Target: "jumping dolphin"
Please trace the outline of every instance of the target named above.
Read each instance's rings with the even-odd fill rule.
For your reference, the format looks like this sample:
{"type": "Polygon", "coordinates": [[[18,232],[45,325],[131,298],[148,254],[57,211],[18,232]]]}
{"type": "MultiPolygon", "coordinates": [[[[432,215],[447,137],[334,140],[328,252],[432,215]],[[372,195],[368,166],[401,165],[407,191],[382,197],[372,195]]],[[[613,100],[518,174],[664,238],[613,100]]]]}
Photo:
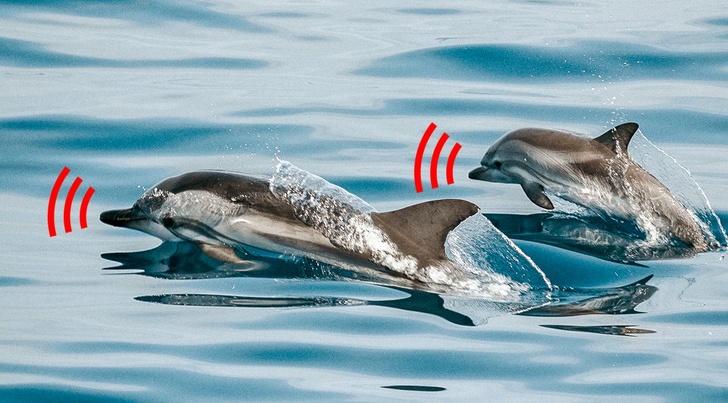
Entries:
{"type": "Polygon", "coordinates": [[[413,287],[406,281],[423,282],[427,280],[412,274],[418,270],[453,266],[445,254],[445,243],[448,233],[466,219],[479,211],[478,206],[463,200],[443,200],[431,201],[388,212],[352,212],[330,200],[326,205],[331,207],[326,217],[312,217],[289,200],[274,193],[270,180],[237,173],[214,171],[201,171],[187,173],[164,180],[144,193],[130,209],[105,211],[100,216],[102,223],[139,230],[165,240],[183,240],[197,243],[205,253],[220,260],[239,264],[242,260],[236,252],[238,247],[248,252],[261,250],[289,256],[304,256],[326,263],[342,267],[356,266],[387,278],[388,282],[413,287]]]}
{"type": "Polygon", "coordinates": [[[664,185],[630,158],[627,151],[629,143],[638,128],[637,123],[624,123],[593,139],[555,130],[529,128],[519,129],[506,134],[496,141],[487,151],[481,161],[481,166],[468,173],[471,179],[505,183],[519,183],[530,200],[542,208],[552,210],[554,206],[547,193],[610,216],[630,220],[642,228],[652,229],[675,238],[699,251],[704,251],[711,248],[695,217],[677,200],[664,185]]]}

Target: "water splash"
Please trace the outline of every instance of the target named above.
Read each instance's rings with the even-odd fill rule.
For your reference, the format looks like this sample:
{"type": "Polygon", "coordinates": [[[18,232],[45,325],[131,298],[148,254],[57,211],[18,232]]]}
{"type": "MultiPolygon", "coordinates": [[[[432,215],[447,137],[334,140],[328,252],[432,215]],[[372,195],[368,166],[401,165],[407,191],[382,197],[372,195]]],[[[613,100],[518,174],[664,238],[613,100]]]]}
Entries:
{"type": "Polygon", "coordinates": [[[532,260],[526,255],[506,236],[500,231],[483,215],[477,214],[465,220],[448,235],[445,246],[448,257],[456,266],[487,283],[490,292],[495,295],[501,295],[506,299],[512,294],[519,294],[539,299],[546,297],[543,292],[551,289],[550,281],[532,260]]]}
{"type": "MultiPolygon", "coordinates": [[[[624,216],[634,215],[634,225],[631,230],[644,236],[644,240],[637,240],[633,246],[638,249],[655,245],[666,245],[670,243],[670,237],[655,221],[653,212],[659,210],[660,206],[652,205],[650,200],[639,201],[640,197],[640,192],[631,180],[627,180],[632,162],[630,157],[619,145],[614,148],[617,156],[607,162],[608,173],[607,179],[618,194],[627,195],[623,200],[618,199],[612,200],[610,195],[607,205],[624,204],[619,209],[623,212],[628,212],[624,216]],[[645,204],[650,207],[646,208],[641,203],[645,204]]],[[[631,223],[625,222],[623,227],[628,228],[631,223]]],[[[609,220],[613,220],[613,217],[605,216],[609,220]]],[[[620,140],[616,139],[618,145],[620,140]]]]}
{"type": "Polygon", "coordinates": [[[330,239],[332,243],[347,250],[371,255],[373,261],[422,284],[424,288],[453,295],[484,298],[494,301],[538,304],[546,301],[551,287],[543,273],[527,256],[484,217],[478,214],[467,219],[449,234],[445,247],[450,263],[419,267],[415,257],[402,254],[394,243],[373,223],[370,213],[377,211],[363,200],[319,177],[302,170],[285,161],[280,161],[276,170],[270,181],[271,192],[277,197],[292,205],[298,218],[330,239]]]}
{"type": "Polygon", "coordinates": [[[648,140],[639,129],[635,134],[630,144],[630,155],[632,159],[649,172],[668,188],[675,197],[694,217],[710,245],[715,247],[726,246],[727,235],[723,226],[713,209],[707,197],[702,189],[693,178],[689,171],[674,158],[648,140]]]}

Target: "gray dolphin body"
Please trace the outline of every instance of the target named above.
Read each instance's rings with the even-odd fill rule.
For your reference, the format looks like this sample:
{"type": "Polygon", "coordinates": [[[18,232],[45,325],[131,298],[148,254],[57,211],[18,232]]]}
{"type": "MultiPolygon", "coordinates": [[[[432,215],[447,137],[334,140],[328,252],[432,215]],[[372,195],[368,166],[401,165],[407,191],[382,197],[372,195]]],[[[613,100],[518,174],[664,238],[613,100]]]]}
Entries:
{"type": "Polygon", "coordinates": [[[553,204],[546,193],[553,194],[590,209],[635,222],[643,229],[657,229],[660,233],[669,235],[700,251],[710,249],[709,245],[695,218],[671,193],[662,183],[632,160],[627,153],[628,144],[638,128],[637,123],[624,123],[593,139],[586,138],[570,133],[552,130],[529,128],[521,129],[505,134],[489,148],[482,159],[481,166],[468,173],[471,179],[505,183],[518,183],[532,202],[545,209],[554,209],[553,204]]]}
{"type": "Polygon", "coordinates": [[[312,217],[286,199],[274,194],[267,179],[229,172],[201,171],[183,174],[163,181],[144,193],[131,209],[104,211],[100,217],[102,222],[115,226],[140,230],[164,240],[185,240],[197,243],[206,254],[224,261],[241,262],[234,249],[251,247],[284,255],[304,256],[341,267],[353,267],[386,276],[394,282],[409,276],[407,271],[439,265],[453,265],[446,257],[444,246],[447,234],[464,220],[478,212],[478,206],[463,200],[442,200],[426,202],[390,212],[371,212],[356,214],[334,207],[329,212],[330,216],[312,217]],[[357,225],[344,225],[347,221],[355,220],[357,225]],[[333,226],[328,222],[339,222],[333,226]]]}

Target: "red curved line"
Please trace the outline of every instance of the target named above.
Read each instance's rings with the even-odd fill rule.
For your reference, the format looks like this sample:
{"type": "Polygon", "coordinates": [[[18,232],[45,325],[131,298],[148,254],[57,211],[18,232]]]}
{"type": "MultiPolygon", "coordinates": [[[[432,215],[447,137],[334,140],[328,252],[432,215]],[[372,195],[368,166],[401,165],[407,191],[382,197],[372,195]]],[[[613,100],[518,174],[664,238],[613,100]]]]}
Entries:
{"type": "Polygon", "coordinates": [[[449,137],[448,133],[443,133],[435,147],[432,158],[430,162],[430,177],[433,190],[438,187],[437,170],[438,169],[439,157],[444,146],[449,137]]]}
{"type": "Polygon", "coordinates": [[[429,140],[436,127],[435,123],[433,121],[428,127],[424,133],[419,143],[415,158],[414,167],[414,175],[415,189],[417,193],[422,192],[423,190],[421,175],[421,169],[422,161],[427,143],[429,140]]]}
{"type": "Polygon", "coordinates": [[[87,212],[89,203],[95,191],[94,187],[90,187],[85,193],[82,202],[80,212],[80,228],[82,229],[87,228],[87,212]]]}
{"type": "Polygon", "coordinates": [[[55,208],[59,191],[65,179],[70,172],[70,170],[68,167],[64,167],[59,174],[52,188],[49,199],[48,203],[47,216],[47,221],[48,229],[50,237],[53,237],[57,235],[55,225],[55,208]]]}
{"type": "Polygon", "coordinates": [[[72,231],[71,224],[71,209],[73,200],[76,192],[82,182],[82,178],[77,177],[72,184],[69,190],[64,206],[64,228],[66,233],[70,232],[72,231]]]}
{"type": "Polygon", "coordinates": [[[454,183],[454,173],[453,173],[455,161],[458,153],[462,147],[459,143],[456,142],[451,151],[448,158],[446,175],[447,173],[447,184],[450,185],[454,183]]]}

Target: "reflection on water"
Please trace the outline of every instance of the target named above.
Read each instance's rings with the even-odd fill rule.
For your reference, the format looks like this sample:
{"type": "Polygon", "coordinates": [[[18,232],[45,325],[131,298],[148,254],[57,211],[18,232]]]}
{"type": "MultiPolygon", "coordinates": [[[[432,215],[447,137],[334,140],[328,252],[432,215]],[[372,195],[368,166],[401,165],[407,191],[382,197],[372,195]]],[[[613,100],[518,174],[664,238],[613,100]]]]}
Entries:
{"type": "MultiPolygon", "coordinates": [[[[546,305],[503,307],[499,305],[496,313],[492,302],[461,298],[424,291],[391,286],[385,286],[405,293],[407,297],[387,300],[375,300],[322,296],[268,297],[236,295],[197,294],[189,293],[137,296],[135,300],[169,305],[253,308],[317,308],[321,307],[378,306],[436,316],[456,325],[473,326],[485,322],[489,316],[504,312],[510,312],[528,316],[549,317],[560,317],[601,314],[616,315],[637,313],[634,307],[649,299],[658,288],[646,284],[653,276],[649,276],[639,281],[622,287],[596,288],[563,288],[554,290],[552,301],[546,305]]],[[[230,277],[252,277],[321,280],[352,280],[368,282],[374,282],[349,270],[302,258],[289,260],[273,257],[245,255],[245,263],[232,263],[219,261],[204,254],[196,244],[189,242],[166,242],[151,250],[126,253],[104,253],[102,257],[122,264],[105,270],[117,273],[131,273],[160,278],[182,280],[230,277]]],[[[619,328],[619,324],[608,328],[619,328]]]]}
{"type": "Polygon", "coordinates": [[[309,308],[371,305],[424,313],[436,316],[458,325],[467,326],[475,326],[473,319],[463,314],[451,310],[444,307],[444,300],[439,295],[422,291],[390,287],[409,294],[407,298],[391,300],[367,300],[319,296],[313,297],[257,297],[234,295],[186,294],[172,294],[141,296],[134,298],[139,301],[159,303],[169,305],[194,306],[239,307],[250,308],[309,308]]]}
{"type": "Polygon", "coordinates": [[[382,388],[390,389],[407,391],[426,392],[439,392],[447,390],[443,387],[433,386],[411,385],[391,385],[387,386],[382,386],[382,388]]]}
{"type": "Polygon", "coordinates": [[[555,298],[559,303],[534,308],[521,314],[529,316],[575,316],[597,314],[605,314],[614,315],[640,313],[635,311],[635,307],[650,298],[657,291],[656,287],[646,284],[653,276],[651,275],[634,283],[619,287],[587,289],[565,289],[556,291],[555,298]]]}
{"type": "Polygon", "coordinates": [[[588,255],[610,261],[624,263],[634,263],[635,261],[692,257],[696,254],[693,248],[677,244],[661,244],[644,242],[639,232],[630,230],[629,226],[594,216],[579,216],[561,213],[540,213],[528,215],[504,214],[484,214],[496,227],[510,238],[541,243],[588,255]]]}
{"type": "Polygon", "coordinates": [[[634,337],[638,334],[651,334],[656,332],[646,329],[636,328],[635,325],[615,325],[593,326],[555,325],[541,325],[542,327],[560,330],[583,332],[609,335],[628,336],[634,337]]]}

